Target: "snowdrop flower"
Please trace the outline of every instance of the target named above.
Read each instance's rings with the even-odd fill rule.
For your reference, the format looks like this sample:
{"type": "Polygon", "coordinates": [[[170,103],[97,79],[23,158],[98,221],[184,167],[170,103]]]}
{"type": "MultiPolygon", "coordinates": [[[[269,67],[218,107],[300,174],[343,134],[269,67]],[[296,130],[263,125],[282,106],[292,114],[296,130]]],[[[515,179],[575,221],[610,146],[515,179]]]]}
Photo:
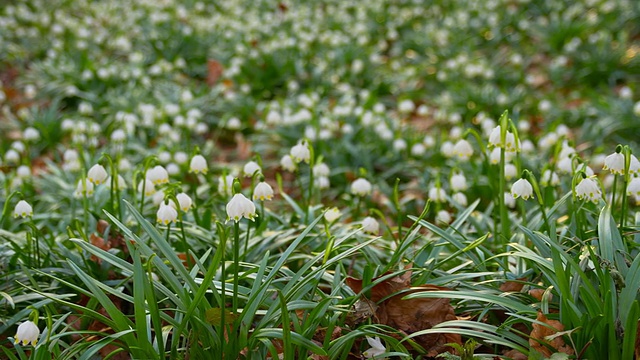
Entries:
{"type": "Polygon", "coordinates": [[[573,165],[572,158],[568,157],[564,157],[566,158],[561,158],[558,162],[556,166],[559,173],[564,174],[571,174],[573,170],[573,165]]]}
{"type": "Polygon", "coordinates": [[[598,181],[591,177],[587,177],[582,179],[580,183],[575,187],[575,192],[577,197],[582,200],[588,200],[596,204],[602,197],[602,193],[599,186],[597,182],[598,181]]]}
{"type": "Polygon", "coordinates": [[[471,145],[468,141],[464,139],[459,139],[453,147],[452,154],[456,156],[461,160],[465,161],[469,159],[473,153],[473,149],[471,145]]]}
{"type": "Polygon", "coordinates": [[[324,214],[324,219],[329,223],[331,223],[338,219],[339,219],[342,214],[340,210],[336,207],[335,207],[328,209],[324,214]]]}
{"type": "Polygon", "coordinates": [[[17,344],[22,343],[23,346],[30,344],[34,347],[37,343],[40,332],[38,326],[34,322],[29,320],[20,324],[14,337],[14,343],[17,344]]]}
{"type": "Polygon", "coordinates": [[[444,210],[440,210],[436,215],[435,221],[438,223],[448,224],[450,223],[452,219],[451,215],[448,211],[444,210]]]}
{"type": "Polygon", "coordinates": [[[87,178],[83,181],[82,179],[78,181],[78,182],[74,195],[76,198],[87,197],[92,195],[94,191],[94,184],[87,178]]]}
{"type": "Polygon", "coordinates": [[[508,163],[506,163],[505,166],[505,179],[510,180],[516,176],[517,174],[517,169],[515,165],[508,163]]]}
{"type": "Polygon", "coordinates": [[[523,141],[522,140],[521,148],[522,152],[526,153],[530,153],[534,151],[535,151],[535,146],[531,140],[527,139],[523,141]]]}
{"type": "Polygon", "coordinates": [[[237,117],[233,117],[229,119],[226,124],[226,128],[232,130],[237,130],[241,129],[242,125],[241,121],[237,117]]]}
{"type": "Polygon", "coordinates": [[[616,174],[620,175],[624,174],[625,166],[625,156],[620,152],[617,151],[612,154],[608,156],[604,159],[604,163],[603,170],[609,170],[612,174],[616,174]]]}
{"type": "Polygon", "coordinates": [[[91,182],[96,185],[99,185],[105,182],[105,181],[108,177],[108,175],[105,169],[102,165],[98,164],[96,164],[90,168],[87,174],[87,179],[91,182]]]}
{"type": "Polygon", "coordinates": [[[28,166],[24,165],[20,165],[16,170],[16,176],[23,179],[27,178],[31,176],[31,170],[28,166]]]}
{"type": "Polygon", "coordinates": [[[429,199],[430,199],[436,202],[445,202],[446,200],[446,194],[445,190],[439,187],[433,187],[429,189],[428,195],[429,199]]]}
{"type": "Polygon", "coordinates": [[[500,148],[504,147],[508,151],[517,151],[518,149],[517,145],[515,142],[515,137],[513,133],[509,131],[507,131],[505,139],[506,146],[502,143],[501,134],[501,125],[497,125],[492,131],[489,137],[489,146],[491,147],[495,146],[500,148]]]}
{"type": "Polygon", "coordinates": [[[330,187],[330,181],[328,177],[324,176],[319,176],[314,178],[314,186],[318,188],[319,189],[326,189],[330,187]]]}
{"type": "Polygon", "coordinates": [[[250,161],[244,165],[243,172],[247,178],[253,176],[256,171],[259,173],[261,172],[261,169],[259,165],[254,161],[250,161]]]}
{"type": "Polygon", "coordinates": [[[411,100],[407,99],[402,101],[398,104],[398,111],[401,113],[405,114],[413,112],[415,108],[415,104],[411,100]]]}
{"type": "Polygon", "coordinates": [[[218,192],[222,194],[224,194],[231,195],[232,193],[233,184],[235,177],[231,175],[226,175],[228,176],[221,176],[219,177],[218,186],[218,192]]]}
{"type": "Polygon", "coordinates": [[[175,222],[178,216],[177,210],[171,206],[166,204],[163,201],[160,205],[156,215],[157,215],[157,221],[159,224],[168,225],[171,223],[175,222]]]}
{"type": "Polygon", "coordinates": [[[280,161],[280,165],[286,170],[290,172],[294,172],[296,169],[296,165],[293,160],[291,156],[287,154],[282,157],[280,161]]]}
{"type": "Polygon", "coordinates": [[[262,201],[266,200],[270,200],[273,198],[274,194],[273,188],[267,183],[263,181],[261,181],[255,186],[253,194],[253,200],[258,200],[262,201]]]}
{"type": "MultiPolygon", "coordinates": [[[[183,151],[179,151],[175,153],[173,157],[174,161],[178,164],[184,164],[186,163],[188,159],[188,155],[184,152],[183,151]]],[[[206,161],[203,156],[202,159],[198,159],[194,165],[200,165],[204,162],[204,167],[206,170],[206,161]]],[[[195,166],[192,168],[197,169],[202,169],[202,166],[195,166]]],[[[198,156],[202,156],[200,155],[195,155],[194,158],[198,156]]]]}
{"type": "Polygon", "coordinates": [[[423,140],[422,143],[426,146],[424,147],[430,148],[434,146],[435,146],[436,142],[434,137],[430,135],[426,135],[423,140]]]}
{"type": "Polygon", "coordinates": [[[393,146],[394,150],[399,152],[405,150],[407,147],[407,143],[404,139],[398,138],[400,139],[395,139],[393,142],[393,146]]]}
{"type": "Polygon", "coordinates": [[[146,180],[141,180],[139,184],[138,183],[137,191],[140,192],[144,192],[145,196],[150,196],[156,193],[155,185],[148,179],[144,179],[146,180]]]}
{"type": "Polygon", "coordinates": [[[27,141],[34,142],[40,139],[40,132],[36,129],[32,127],[29,127],[24,130],[23,134],[23,138],[27,141]]]}
{"type": "Polygon", "coordinates": [[[363,219],[362,224],[363,231],[374,235],[378,235],[379,233],[379,228],[380,226],[378,222],[375,218],[368,216],[363,219]]]}
{"type": "MultiPolygon", "coordinates": [[[[115,182],[115,188],[119,190],[126,189],[127,187],[126,181],[125,180],[122,176],[118,174],[118,176],[115,182]]],[[[110,176],[105,182],[108,187],[111,187],[112,179],[110,176]]]]}
{"type": "Polygon", "coordinates": [[[516,204],[515,198],[513,197],[511,193],[507,192],[505,192],[504,195],[504,202],[507,207],[511,208],[515,208],[516,204]]]}
{"type": "Polygon", "coordinates": [[[468,188],[465,176],[461,173],[457,173],[452,176],[450,180],[450,184],[451,190],[456,191],[463,191],[467,189],[468,188]]]}
{"type": "Polygon", "coordinates": [[[291,148],[290,153],[291,159],[296,163],[303,161],[307,163],[309,163],[310,159],[310,150],[307,143],[303,141],[304,142],[300,142],[296,145],[291,148]]]}
{"type": "Polygon", "coordinates": [[[205,159],[202,155],[199,154],[194,156],[193,157],[190,162],[190,165],[189,172],[197,174],[199,173],[206,174],[208,171],[208,167],[207,163],[205,159]]]}
{"type": "Polygon", "coordinates": [[[226,210],[228,217],[226,221],[233,220],[237,223],[242,217],[244,217],[252,221],[257,216],[255,204],[241,193],[236,193],[232,198],[226,206],[226,210]]]}
{"type": "Polygon", "coordinates": [[[32,207],[29,203],[24,200],[20,200],[16,205],[14,209],[14,218],[20,217],[24,218],[26,217],[30,217],[33,215],[33,211],[32,207]]]}
{"type": "Polygon", "coordinates": [[[631,154],[630,156],[630,160],[629,173],[631,174],[635,174],[640,172],[640,160],[639,162],[635,155],[631,154]]]}
{"type": "Polygon", "coordinates": [[[465,194],[461,192],[458,192],[452,195],[452,199],[453,201],[461,206],[465,207],[468,205],[468,201],[466,196],[465,194]]]}
{"type": "Polygon", "coordinates": [[[169,175],[167,171],[163,166],[159,165],[158,165],[153,168],[148,170],[146,174],[146,178],[156,185],[161,184],[168,183],[169,181],[169,175]]]}
{"type": "Polygon", "coordinates": [[[370,182],[367,180],[363,178],[357,178],[351,185],[351,192],[353,195],[360,196],[365,196],[370,194],[372,190],[372,186],[370,182]]]}
{"type": "Polygon", "coordinates": [[[18,152],[14,149],[10,149],[6,151],[5,156],[5,161],[10,164],[14,164],[19,162],[20,158],[20,156],[18,152]]]}
{"type": "Polygon", "coordinates": [[[440,148],[440,152],[446,157],[449,158],[453,156],[454,156],[454,144],[450,141],[447,141],[443,142],[440,148]]]}
{"type": "Polygon", "coordinates": [[[630,196],[635,196],[636,198],[640,197],[640,177],[633,177],[627,186],[627,195],[630,196]]]}
{"type": "Polygon", "coordinates": [[[425,154],[426,150],[426,148],[424,144],[422,143],[415,143],[411,148],[411,155],[416,156],[421,156],[425,154]]]}
{"type": "Polygon", "coordinates": [[[328,166],[324,163],[319,163],[313,166],[313,175],[316,177],[328,177],[330,174],[330,170],[328,166]]]}
{"type": "Polygon", "coordinates": [[[560,181],[560,180],[557,174],[548,169],[542,174],[542,176],[540,182],[543,186],[555,186],[559,185],[560,181]]]}
{"type": "Polygon", "coordinates": [[[186,212],[192,207],[193,203],[192,198],[191,200],[190,196],[183,192],[176,195],[176,200],[177,198],[179,208],[183,211],[186,212]]]}
{"type": "Polygon", "coordinates": [[[366,339],[369,344],[371,347],[370,349],[366,350],[361,354],[364,355],[366,359],[373,359],[378,357],[387,351],[386,350],[386,349],[379,338],[380,337],[376,337],[372,338],[367,336],[366,339]]]}
{"type": "Polygon", "coordinates": [[[520,197],[524,200],[526,200],[533,197],[533,188],[530,182],[527,179],[521,178],[512,185],[511,190],[511,194],[515,200],[520,197]]]}

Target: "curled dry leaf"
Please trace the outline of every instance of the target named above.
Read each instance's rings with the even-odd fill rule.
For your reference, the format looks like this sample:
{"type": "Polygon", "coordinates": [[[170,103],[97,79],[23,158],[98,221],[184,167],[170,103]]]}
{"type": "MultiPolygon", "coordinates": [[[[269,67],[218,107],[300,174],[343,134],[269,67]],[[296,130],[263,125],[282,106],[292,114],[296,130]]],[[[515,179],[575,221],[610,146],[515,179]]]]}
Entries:
{"type": "MultiPolygon", "coordinates": [[[[375,302],[379,305],[375,311],[375,321],[380,324],[386,325],[397,329],[400,333],[409,335],[422,330],[429,329],[438,324],[443,322],[457,319],[448,298],[430,298],[402,299],[408,295],[415,292],[445,290],[448,288],[431,285],[426,285],[415,288],[410,287],[411,271],[407,271],[399,276],[395,276],[380,282],[371,288],[369,300],[375,302]]],[[[451,343],[462,344],[461,336],[457,334],[428,334],[412,338],[416,343],[426,350],[428,356],[435,356],[446,351],[455,352],[452,348],[445,345],[451,343]]],[[[357,293],[362,292],[362,280],[347,277],[347,284],[357,293]]],[[[378,278],[371,280],[375,283],[378,278]]]]}
{"type": "Polygon", "coordinates": [[[536,321],[546,324],[533,323],[529,341],[531,347],[546,357],[550,357],[553,353],[560,352],[570,355],[574,354],[574,350],[564,342],[562,336],[553,336],[556,334],[565,330],[563,324],[556,320],[549,320],[542,312],[538,312],[536,321]]]}

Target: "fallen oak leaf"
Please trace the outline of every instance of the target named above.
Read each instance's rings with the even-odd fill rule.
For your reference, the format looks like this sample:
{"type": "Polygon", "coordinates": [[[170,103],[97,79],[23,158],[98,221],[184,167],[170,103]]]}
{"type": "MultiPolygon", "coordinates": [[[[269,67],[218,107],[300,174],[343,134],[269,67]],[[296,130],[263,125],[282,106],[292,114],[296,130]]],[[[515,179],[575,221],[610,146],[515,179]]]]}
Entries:
{"type": "Polygon", "coordinates": [[[574,355],[574,350],[564,342],[564,340],[561,335],[569,334],[572,330],[565,332],[564,329],[564,325],[557,320],[550,320],[543,313],[539,311],[536,320],[532,325],[533,328],[530,334],[529,343],[531,347],[543,355],[547,358],[553,354],[559,352],[570,355],[574,355]],[[559,335],[555,334],[562,333],[559,335]]]}

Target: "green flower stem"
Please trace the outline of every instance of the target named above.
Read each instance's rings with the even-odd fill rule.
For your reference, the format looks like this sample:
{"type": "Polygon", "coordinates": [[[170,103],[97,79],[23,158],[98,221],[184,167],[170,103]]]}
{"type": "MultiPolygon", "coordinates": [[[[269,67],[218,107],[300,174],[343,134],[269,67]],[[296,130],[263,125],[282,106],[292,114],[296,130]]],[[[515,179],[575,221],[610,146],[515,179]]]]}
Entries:
{"type": "MultiPolygon", "coordinates": [[[[615,207],[616,201],[617,183],[618,181],[618,175],[615,175],[614,173],[614,178],[612,190],[612,196],[611,205],[612,209],[615,207]]],[[[624,201],[623,202],[624,204],[624,201]]]]}
{"type": "Polygon", "coordinates": [[[235,221],[234,224],[234,231],[233,254],[233,265],[234,263],[233,272],[233,289],[232,308],[233,314],[237,314],[238,304],[238,293],[239,271],[239,259],[240,237],[240,226],[239,222],[235,221]]]}
{"type": "Polygon", "coordinates": [[[191,268],[192,266],[189,253],[189,247],[187,242],[184,228],[183,217],[183,216],[179,209],[178,219],[178,223],[180,228],[181,235],[181,238],[183,245],[185,255],[186,263],[188,268],[191,268]]]}
{"type": "Polygon", "coordinates": [[[226,340],[224,334],[225,334],[226,300],[226,260],[225,256],[226,242],[226,235],[220,236],[221,241],[219,250],[222,252],[221,259],[221,277],[220,281],[221,285],[220,318],[220,354],[219,358],[224,359],[225,350],[225,346],[226,340]]]}
{"type": "Polygon", "coordinates": [[[504,195],[506,186],[505,175],[505,150],[503,146],[500,150],[500,158],[499,181],[499,194],[500,222],[500,226],[499,241],[506,244],[510,238],[509,231],[508,215],[504,199],[504,195]]]}

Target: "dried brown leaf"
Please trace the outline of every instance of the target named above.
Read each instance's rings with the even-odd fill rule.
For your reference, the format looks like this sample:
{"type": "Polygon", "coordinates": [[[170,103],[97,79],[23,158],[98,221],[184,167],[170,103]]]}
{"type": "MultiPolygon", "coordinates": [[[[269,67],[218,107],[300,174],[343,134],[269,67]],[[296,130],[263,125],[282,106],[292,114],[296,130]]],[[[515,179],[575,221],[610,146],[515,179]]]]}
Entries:
{"type": "Polygon", "coordinates": [[[207,64],[207,85],[211,87],[215,85],[223,74],[224,69],[221,63],[214,59],[208,59],[207,64]]]}
{"type": "Polygon", "coordinates": [[[550,357],[554,352],[561,352],[570,355],[574,354],[574,350],[564,342],[562,336],[552,336],[565,330],[563,324],[556,320],[549,320],[542,312],[538,312],[536,321],[546,324],[533,323],[533,328],[530,335],[529,343],[531,347],[546,357],[550,357]]]}
{"type": "Polygon", "coordinates": [[[527,279],[525,278],[520,278],[522,279],[517,279],[517,281],[507,281],[502,284],[499,288],[501,291],[506,292],[520,292],[524,286],[524,282],[523,281],[527,279]]]}

